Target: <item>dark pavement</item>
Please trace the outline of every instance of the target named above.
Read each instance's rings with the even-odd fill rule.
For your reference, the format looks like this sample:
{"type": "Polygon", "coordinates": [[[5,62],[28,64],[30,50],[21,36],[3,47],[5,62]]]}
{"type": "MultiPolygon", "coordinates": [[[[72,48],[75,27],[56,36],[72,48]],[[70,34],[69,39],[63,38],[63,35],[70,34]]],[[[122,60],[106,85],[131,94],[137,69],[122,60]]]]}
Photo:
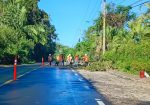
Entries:
{"type": "Polygon", "coordinates": [[[54,68],[56,67],[51,68],[47,67],[43,67],[29,73],[20,78],[15,81],[1,87],[0,88],[0,105],[109,105],[102,96],[96,90],[91,84],[90,82],[85,79],[79,74],[75,71],[73,70],[54,68]]]}
{"type": "MultiPolygon", "coordinates": [[[[13,65],[8,67],[0,66],[0,86],[7,81],[14,79],[13,78],[13,65]]],[[[17,76],[21,75],[27,72],[29,72],[39,67],[40,67],[41,64],[37,63],[38,64],[34,64],[22,65],[18,65],[17,68],[17,76]]]]}

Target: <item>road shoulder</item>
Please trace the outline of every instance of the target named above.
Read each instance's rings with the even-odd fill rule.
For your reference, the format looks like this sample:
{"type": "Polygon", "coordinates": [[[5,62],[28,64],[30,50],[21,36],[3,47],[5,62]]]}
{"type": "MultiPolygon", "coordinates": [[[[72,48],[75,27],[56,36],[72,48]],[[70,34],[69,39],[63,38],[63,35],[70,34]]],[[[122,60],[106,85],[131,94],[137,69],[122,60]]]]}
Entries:
{"type": "Polygon", "coordinates": [[[104,72],[92,72],[84,70],[78,70],[78,72],[82,75],[88,80],[96,87],[98,91],[102,93],[105,98],[109,100],[113,105],[150,105],[150,96],[149,92],[150,88],[150,79],[148,78],[146,78],[142,79],[137,76],[132,75],[124,73],[117,71],[111,70],[104,72]]]}

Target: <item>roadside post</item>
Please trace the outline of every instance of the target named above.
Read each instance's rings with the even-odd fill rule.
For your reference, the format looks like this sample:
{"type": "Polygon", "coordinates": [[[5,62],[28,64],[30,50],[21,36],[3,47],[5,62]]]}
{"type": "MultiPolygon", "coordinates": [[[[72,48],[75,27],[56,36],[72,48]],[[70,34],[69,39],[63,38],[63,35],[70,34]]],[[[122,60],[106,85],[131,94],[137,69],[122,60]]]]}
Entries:
{"type": "Polygon", "coordinates": [[[44,66],[44,57],[42,57],[42,66],[44,66]]]}
{"type": "Polygon", "coordinates": [[[145,72],[146,71],[142,70],[140,72],[140,78],[144,78],[145,76],[145,72]]]}
{"type": "Polygon", "coordinates": [[[13,80],[15,81],[17,78],[17,57],[15,57],[14,62],[14,73],[13,80]]]}

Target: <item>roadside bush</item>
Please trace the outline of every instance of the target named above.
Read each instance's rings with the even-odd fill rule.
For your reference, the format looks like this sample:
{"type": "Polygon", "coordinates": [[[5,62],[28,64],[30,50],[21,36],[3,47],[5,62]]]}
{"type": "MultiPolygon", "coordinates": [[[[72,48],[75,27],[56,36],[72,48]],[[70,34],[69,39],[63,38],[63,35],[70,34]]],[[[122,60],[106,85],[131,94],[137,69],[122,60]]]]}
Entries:
{"type": "Polygon", "coordinates": [[[105,71],[110,68],[111,68],[111,64],[112,66],[111,61],[107,61],[103,62],[101,61],[97,61],[99,62],[93,62],[88,66],[86,68],[87,70],[94,71],[105,71]]]}
{"type": "Polygon", "coordinates": [[[137,72],[138,74],[140,70],[144,70],[150,74],[150,60],[149,62],[139,61],[133,61],[131,64],[131,69],[137,72]]]}
{"type": "Polygon", "coordinates": [[[137,43],[139,44],[129,41],[131,42],[129,42],[124,46],[119,47],[117,50],[112,49],[112,50],[107,51],[103,57],[104,61],[107,62],[105,61],[110,61],[112,62],[110,67],[120,70],[122,70],[122,71],[134,74],[138,74],[141,69],[142,71],[142,69],[146,71],[150,74],[150,46],[149,41],[145,40],[143,41],[140,42],[142,43],[137,43]]]}

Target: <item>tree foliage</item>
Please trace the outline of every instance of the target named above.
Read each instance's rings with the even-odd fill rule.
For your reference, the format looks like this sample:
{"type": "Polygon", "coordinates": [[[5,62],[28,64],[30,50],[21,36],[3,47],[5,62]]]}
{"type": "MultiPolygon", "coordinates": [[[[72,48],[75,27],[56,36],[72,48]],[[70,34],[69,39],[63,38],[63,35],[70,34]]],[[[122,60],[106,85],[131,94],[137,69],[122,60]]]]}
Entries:
{"type": "Polygon", "coordinates": [[[19,57],[20,62],[26,63],[30,61],[36,60],[37,61],[41,61],[41,57],[44,56],[47,58],[48,53],[54,53],[55,51],[55,42],[53,41],[57,36],[55,32],[55,27],[50,23],[49,18],[49,17],[46,12],[43,11],[38,8],[38,1],[40,0],[1,0],[0,3],[0,52],[0,62],[3,63],[12,63],[15,56],[19,57]]]}
{"type": "Polygon", "coordinates": [[[103,29],[102,25],[103,23],[102,18],[103,16],[101,12],[100,15],[94,22],[96,23],[92,26],[91,26],[86,30],[85,35],[83,41],[80,42],[76,44],[75,48],[76,53],[79,52],[82,54],[84,53],[88,53],[92,60],[96,61],[95,63],[91,63],[90,67],[87,68],[89,69],[93,69],[98,70],[109,68],[117,68],[124,71],[132,73],[138,73],[140,69],[144,69],[149,72],[150,68],[150,49],[150,18],[150,7],[148,3],[147,6],[148,8],[146,13],[139,15],[141,16],[136,16],[135,13],[131,12],[132,8],[131,7],[121,6],[117,6],[113,4],[109,4],[108,6],[107,4],[106,26],[106,51],[105,55],[102,55],[102,29],[103,29]]]}

